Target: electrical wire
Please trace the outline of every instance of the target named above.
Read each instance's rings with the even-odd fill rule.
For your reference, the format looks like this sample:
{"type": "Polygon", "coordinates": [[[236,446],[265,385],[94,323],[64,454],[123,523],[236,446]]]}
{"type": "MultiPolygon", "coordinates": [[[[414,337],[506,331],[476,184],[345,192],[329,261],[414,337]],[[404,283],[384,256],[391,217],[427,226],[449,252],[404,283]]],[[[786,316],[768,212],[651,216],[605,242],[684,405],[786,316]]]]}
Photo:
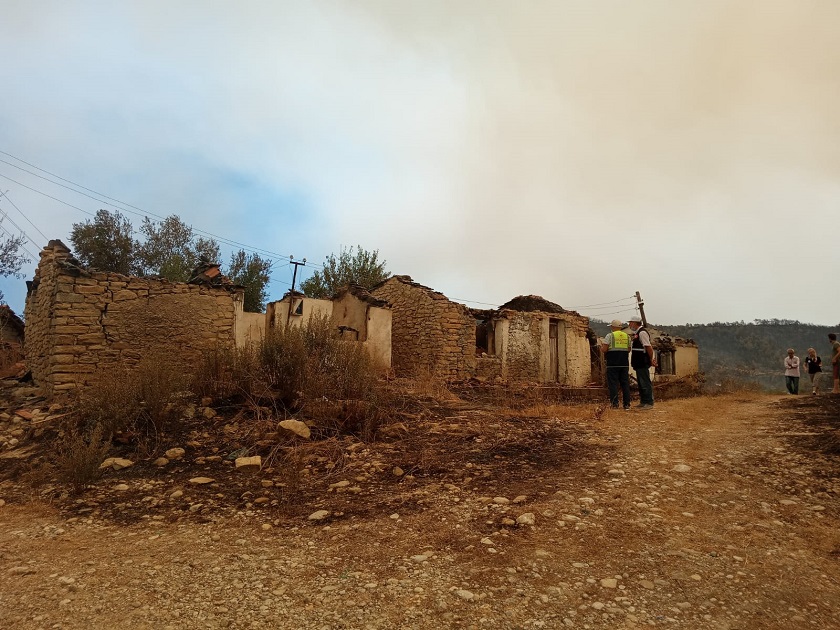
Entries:
{"type": "MultiPolygon", "coordinates": [[[[147,211],[139,207],[120,200],[62,177],[4,151],[0,150],[0,154],[6,155],[35,169],[72,185],[73,187],[54,181],[44,176],[19,166],[9,161],[0,159],[0,163],[6,164],[38,178],[104,204],[137,216],[158,218],[162,222],[166,217],[147,211]],[[93,193],[96,197],[76,189],[77,188],[93,193]],[[104,200],[109,200],[117,203],[111,203],[104,200]]],[[[193,227],[194,232],[211,237],[227,244],[242,247],[251,251],[280,259],[289,259],[291,256],[252,246],[193,227]]],[[[40,192],[8,177],[3,177],[36,192],[40,192]]]]}
{"type": "Polygon", "coordinates": [[[9,197],[7,192],[0,192],[0,197],[4,197],[23,217],[45,240],[45,241],[49,241],[49,239],[20,209],[9,197]]]}
{"type": "MultiPolygon", "coordinates": [[[[2,221],[0,221],[0,229],[12,239],[16,238],[6,227],[2,225],[2,221]]],[[[31,257],[33,261],[39,258],[36,256],[23,245],[21,245],[21,249],[22,249],[31,257]]]]}

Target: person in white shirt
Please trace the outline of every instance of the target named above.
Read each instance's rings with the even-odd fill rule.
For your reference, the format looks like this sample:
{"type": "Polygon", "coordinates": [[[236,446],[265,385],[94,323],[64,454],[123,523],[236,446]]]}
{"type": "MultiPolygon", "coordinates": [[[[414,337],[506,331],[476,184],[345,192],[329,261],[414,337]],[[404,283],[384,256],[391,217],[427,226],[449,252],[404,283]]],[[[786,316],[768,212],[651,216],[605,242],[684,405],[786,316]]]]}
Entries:
{"type": "Polygon", "coordinates": [[[787,352],[788,356],[784,360],[786,385],[788,393],[793,395],[797,395],[799,390],[800,368],[800,361],[799,357],[795,356],[795,352],[793,348],[789,348],[787,352]]]}

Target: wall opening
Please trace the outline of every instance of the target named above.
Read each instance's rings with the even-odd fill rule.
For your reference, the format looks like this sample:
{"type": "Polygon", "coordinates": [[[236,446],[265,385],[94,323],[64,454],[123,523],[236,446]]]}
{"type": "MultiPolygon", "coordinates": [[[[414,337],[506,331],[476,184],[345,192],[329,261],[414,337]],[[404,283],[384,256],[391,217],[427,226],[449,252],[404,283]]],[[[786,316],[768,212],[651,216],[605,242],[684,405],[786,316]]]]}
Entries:
{"type": "Polygon", "coordinates": [[[675,354],[675,350],[659,350],[657,353],[657,365],[655,373],[665,375],[676,375],[675,354]]]}
{"type": "Polygon", "coordinates": [[[475,337],[476,353],[477,357],[483,354],[490,356],[495,356],[495,327],[493,322],[489,320],[476,320],[475,337]]]}

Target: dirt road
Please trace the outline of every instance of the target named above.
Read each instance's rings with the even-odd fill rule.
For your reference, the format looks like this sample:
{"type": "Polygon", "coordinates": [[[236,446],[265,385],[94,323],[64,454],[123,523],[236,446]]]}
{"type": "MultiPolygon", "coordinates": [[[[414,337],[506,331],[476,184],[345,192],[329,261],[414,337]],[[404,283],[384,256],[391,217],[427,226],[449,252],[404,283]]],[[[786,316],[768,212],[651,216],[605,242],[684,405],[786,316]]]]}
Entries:
{"type": "Polygon", "coordinates": [[[100,481],[94,498],[30,501],[8,480],[0,490],[0,620],[1,628],[636,628],[641,627],[739,629],[840,628],[840,456],[819,450],[840,422],[840,399],[815,407],[812,400],[746,395],[666,401],[651,412],[599,412],[593,405],[548,407],[517,414],[462,408],[424,420],[429,443],[451,451],[450,463],[429,465],[433,452],[407,454],[398,439],[381,446],[351,447],[362,458],[297,496],[294,506],[275,499],[291,491],[266,473],[251,479],[241,502],[224,508],[225,488],[198,491],[173,476],[112,475],[100,481]],[[491,442],[496,435],[513,426],[522,439],[491,442]],[[319,507],[329,514],[321,521],[306,518],[319,507]],[[410,474],[394,475],[395,464],[410,474]]]}

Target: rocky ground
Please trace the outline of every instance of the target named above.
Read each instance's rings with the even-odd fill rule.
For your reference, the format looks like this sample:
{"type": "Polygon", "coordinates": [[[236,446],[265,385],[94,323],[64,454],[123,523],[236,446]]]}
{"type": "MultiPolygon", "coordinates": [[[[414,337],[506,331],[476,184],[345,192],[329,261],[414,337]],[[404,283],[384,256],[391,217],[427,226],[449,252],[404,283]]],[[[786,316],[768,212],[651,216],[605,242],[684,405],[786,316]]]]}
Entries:
{"type": "Polygon", "coordinates": [[[264,458],[262,470],[248,473],[234,467],[246,425],[230,412],[199,408],[177,439],[150,453],[114,452],[134,463],[118,471],[110,467],[94,486],[78,496],[54,479],[51,429],[67,411],[38,398],[35,390],[9,389],[0,428],[0,628],[565,628],[840,628],[840,440],[840,397],[780,397],[749,394],[670,400],[650,412],[615,412],[594,404],[538,406],[523,410],[452,399],[417,399],[372,443],[345,436],[293,447],[264,458]]]}

